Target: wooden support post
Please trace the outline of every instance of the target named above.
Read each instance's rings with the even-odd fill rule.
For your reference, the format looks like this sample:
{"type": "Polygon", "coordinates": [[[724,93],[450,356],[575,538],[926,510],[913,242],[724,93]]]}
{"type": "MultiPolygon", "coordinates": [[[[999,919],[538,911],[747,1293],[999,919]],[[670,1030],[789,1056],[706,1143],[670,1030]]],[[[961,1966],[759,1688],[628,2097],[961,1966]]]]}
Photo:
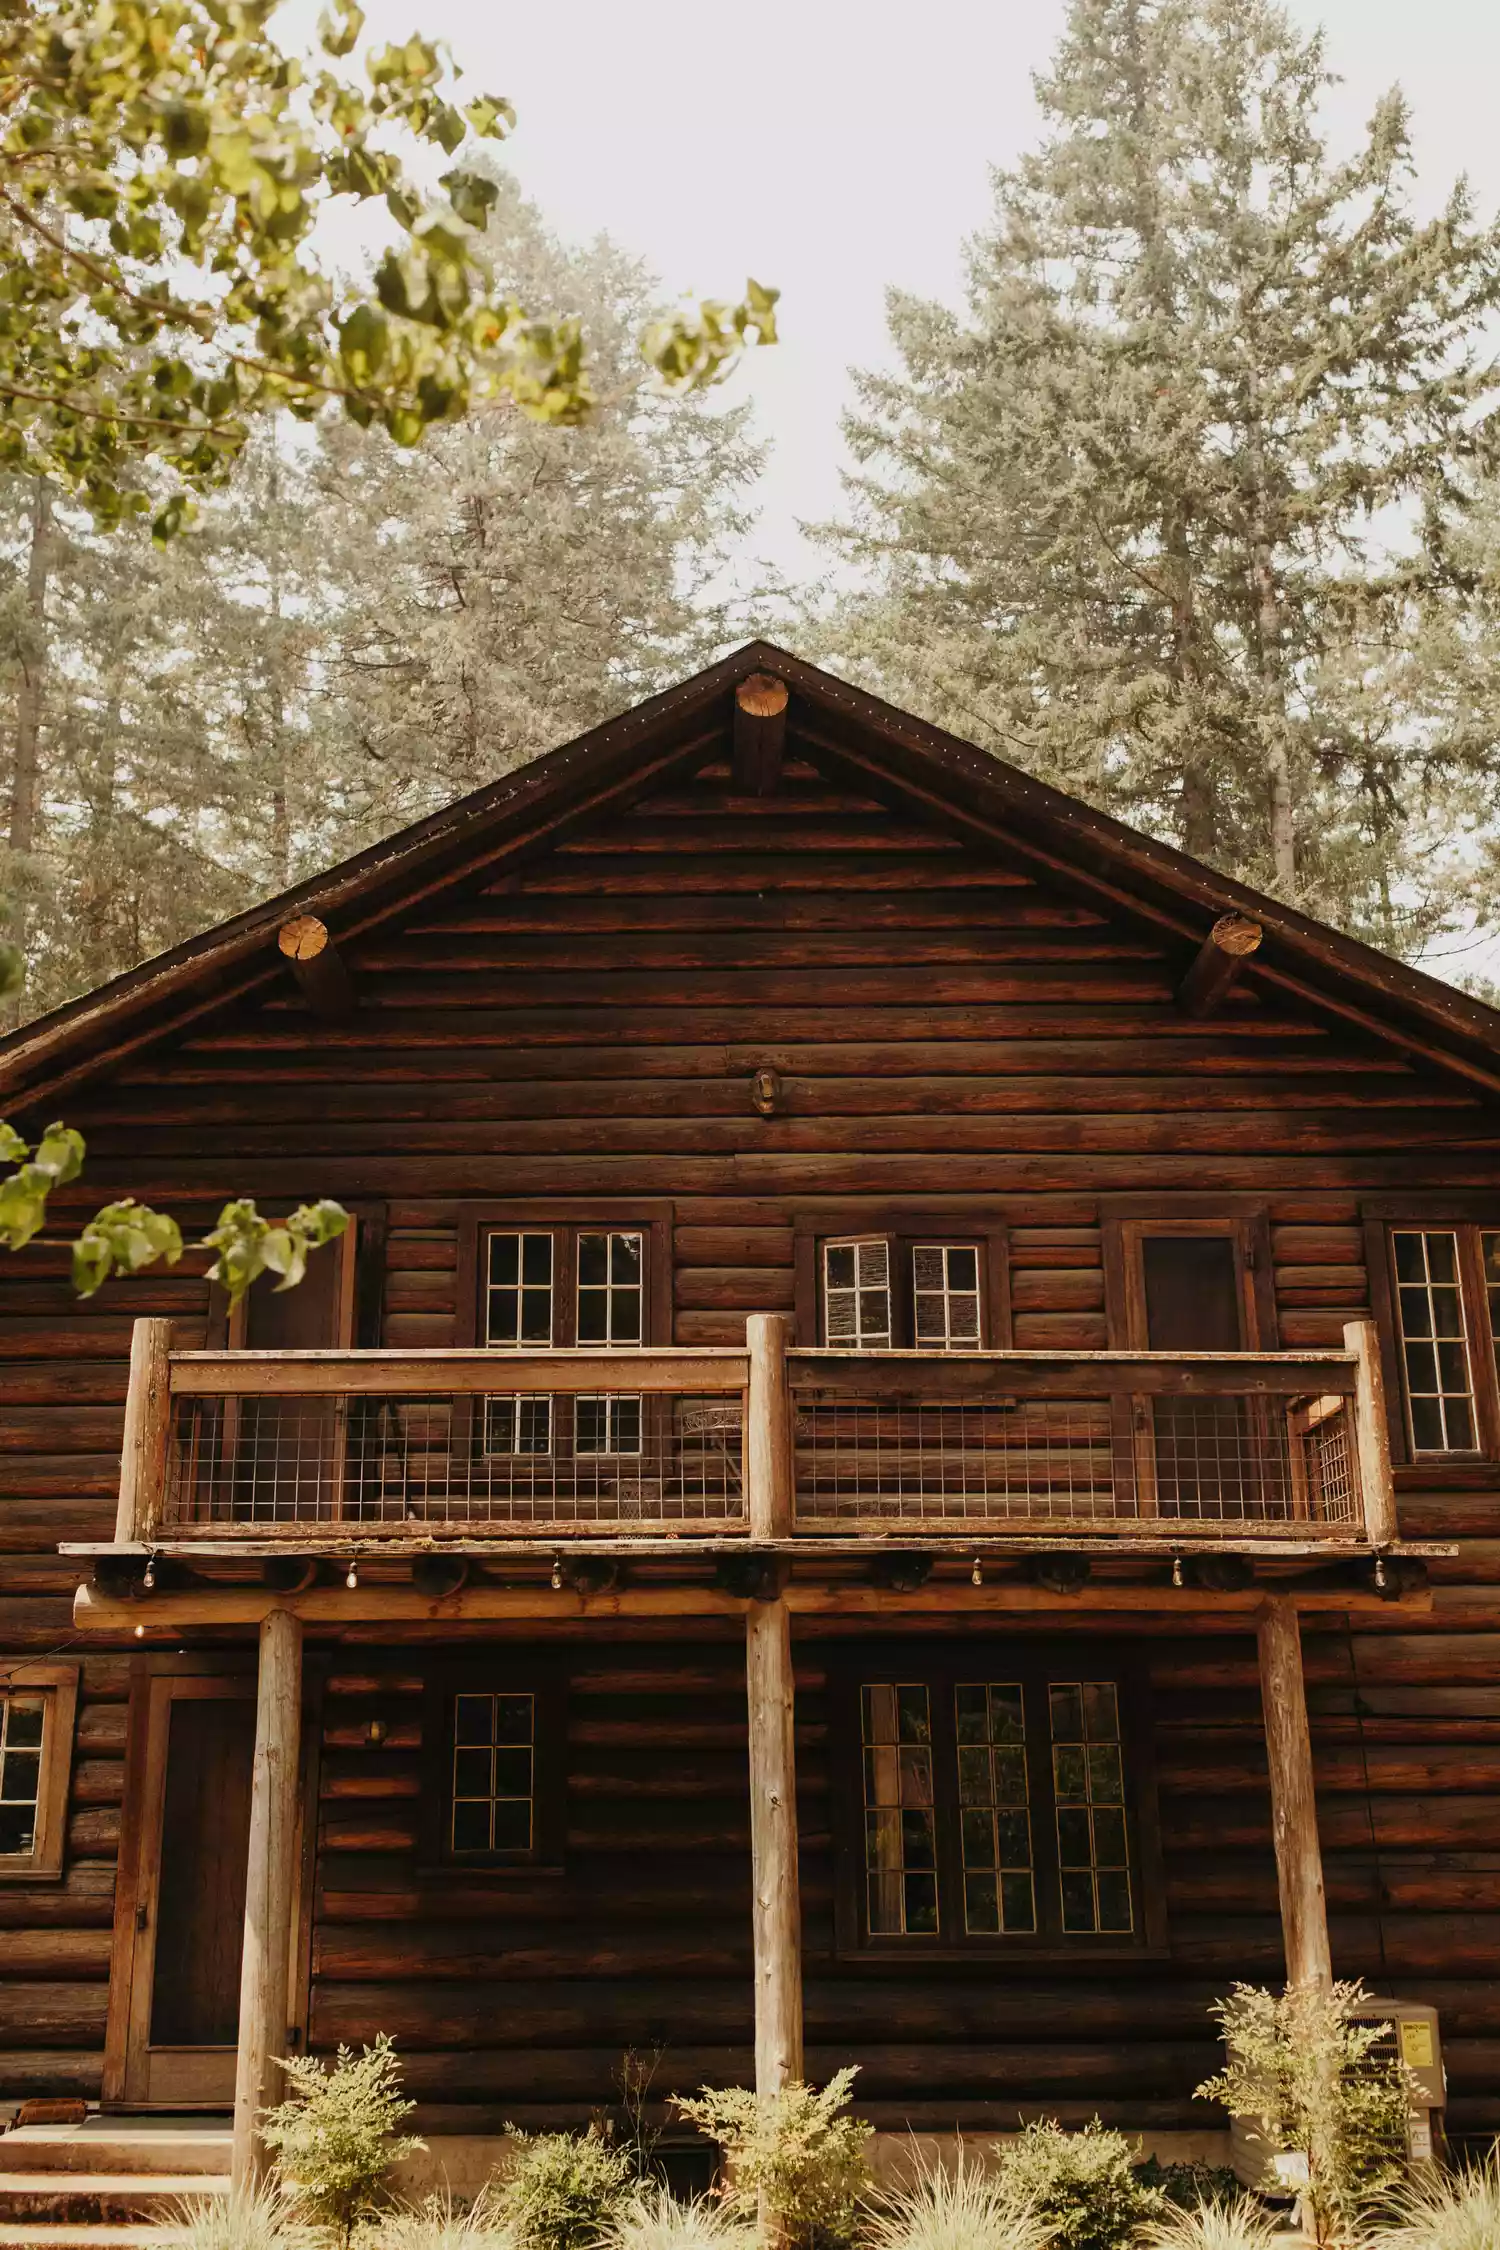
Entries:
{"type": "Polygon", "coordinates": [[[170,1362],[173,1323],[164,1319],[138,1318],[133,1325],[115,1533],[117,1545],[152,1540],[162,1521],[168,1472],[170,1429],[170,1362]]]}
{"type": "MultiPolygon", "coordinates": [[[[750,1602],[746,1617],[757,2092],[767,2095],[803,2075],[803,2025],[794,1722],[794,1682],[788,1604],[779,1596],[750,1602]]],[[[790,1396],[786,1360],[791,1324],[784,1315],[752,1315],[747,1321],[749,1372],[745,1426],[745,1474],[751,1537],[764,1539],[789,1537],[794,1519],[794,1473],[790,1396]]]]}
{"type": "Polygon", "coordinates": [[[1331,1984],[1332,1973],[1299,1623],[1291,1596],[1269,1596],[1258,1614],[1257,1629],[1261,1690],[1270,1779],[1273,1830],[1287,1977],[1289,1984],[1331,1984]]]}
{"type": "Polygon", "coordinates": [[[784,748],[788,691],[786,683],[772,675],[758,672],[747,677],[737,688],[734,718],[733,782],[737,794],[773,795],[779,783],[784,748]]]}
{"type": "Polygon", "coordinates": [[[276,1608],[261,1623],[233,2130],[232,2175],[236,2192],[252,2187],[267,2170],[267,2155],[255,2132],[261,2112],[279,2099],[287,2037],[292,1916],[295,1883],[301,1713],[302,1627],[288,1609],[276,1608]]]}
{"type": "Polygon", "coordinates": [[[1372,1319],[1349,1322],[1343,1328],[1344,1347],[1357,1358],[1356,1386],[1353,1404],[1359,1476],[1367,1534],[1373,1547],[1389,1546],[1399,1535],[1391,1461],[1384,1381],[1378,1332],[1372,1319]]]}
{"type": "Polygon", "coordinates": [[[1236,914],[1226,914],[1214,924],[1177,990],[1175,1003],[1182,1012],[1194,1018],[1208,1017],[1227,993],[1242,965],[1260,946],[1263,934],[1261,924],[1236,914]]]}
{"type": "Polygon", "coordinates": [[[358,1001],[351,977],[325,924],[314,916],[299,916],[280,926],[277,943],[310,1007],[319,1015],[332,1020],[352,1014],[358,1001]]]}
{"type": "Polygon", "coordinates": [[[788,1538],[794,1530],[793,1461],[790,1396],[786,1360],[792,1324],[786,1315],[748,1315],[746,1340],[749,1363],[744,1436],[744,1471],[751,1538],[762,1539],[788,1538]]]}

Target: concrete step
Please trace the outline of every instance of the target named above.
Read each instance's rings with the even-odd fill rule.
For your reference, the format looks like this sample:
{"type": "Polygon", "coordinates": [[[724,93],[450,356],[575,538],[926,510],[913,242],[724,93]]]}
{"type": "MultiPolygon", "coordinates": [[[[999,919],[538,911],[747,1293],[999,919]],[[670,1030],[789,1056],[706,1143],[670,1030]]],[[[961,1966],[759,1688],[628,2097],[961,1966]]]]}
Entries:
{"type": "Polygon", "coordinates": [[[15,2128],[0,2135],[0,2188],[8,2174],[81,2173],[92,2175],[217,2175],[229,2172],[232,2138],[228,2124],[221,2120],[93,2118],[81,2126],[46,2125],[15,2128]]]}
{"type": "Polygon", "coordinates": [[[14,2223],[98,2227],[149,2223],[170,2225],[183,2197],[228,2195],[229,2179],[201,2174],[86,2174],[59,2172],[29,2174],[10,2172],[0,2178],[0,2230],[14,2223]]]}
{"type": "Polygon", "coordinates": [[[11,2221],[0,2216],[0,2250],[174,2250],[183,2237],[172,2229],[146,2226],[114,2225],[86,2226],[11,2221]]]}

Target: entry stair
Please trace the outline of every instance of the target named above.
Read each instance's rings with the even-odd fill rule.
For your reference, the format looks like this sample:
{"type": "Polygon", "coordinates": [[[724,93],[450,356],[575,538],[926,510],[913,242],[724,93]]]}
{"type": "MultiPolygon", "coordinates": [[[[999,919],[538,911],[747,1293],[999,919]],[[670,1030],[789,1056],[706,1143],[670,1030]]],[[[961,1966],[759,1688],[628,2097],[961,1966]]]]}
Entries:
{"type": "Polygon", "coordinates": [[[228,2195],[230,2183],[231,2133],[225,2118],[89,2116],[84,2123],[16,2126],[0,2134],[0,2250],[167,2250],[181,2238],[174,2223],[182,2197],[228,2195]]]}

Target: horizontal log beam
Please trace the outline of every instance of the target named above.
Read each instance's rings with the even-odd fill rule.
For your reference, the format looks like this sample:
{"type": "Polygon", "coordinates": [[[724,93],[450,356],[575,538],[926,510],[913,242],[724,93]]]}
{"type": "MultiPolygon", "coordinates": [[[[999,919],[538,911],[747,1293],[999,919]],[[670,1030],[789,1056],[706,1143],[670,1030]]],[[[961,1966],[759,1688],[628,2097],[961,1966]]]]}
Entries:
{"type": "Polygon", "coordinates": [[[337,1020],[351,1015],[357,1006],[357,994],[351,977],[326,925],[314,915],[302,915],[283,923],[277,933],[277,944],[310,1008],[319,1016],[337,1020]]]}
{"type": "MultiPolygon", "coordinates": [[[[145,1602],[111,1598],[86,1585],[75,1596],[72,1621],[77,1631],[144,1639],[197,1626],[258,1626],[273,1609],[284,1608],[311,1630],[433,1625],[445,1631],[456,1625],[514,1620],[566,1623],[743,1617],[748,1600],[710,1586],[613,1589],[588,1595],[566,1585],[556,1592],[548,1586],[512,1588],[467,1586],[450,1597],[426,1597],[406,1587],[321,1587],[290,1597],[255,1588],[162,1593],[145,1602]]],[[[1060,1596],[1043,1587],[1013,1582],[975,1588],[947,1584],[898,1595],[872,1586],[820,1587],[793,1582],[783,1596],[791,1613],[811,1619],[878,1621],[883,1627],[1022,1614],[1079,1622],[1150,1615],[1182,1624],[1224,1622],[1242,1630],[1266,1600],[1264,1587],[1213,1595],[1144,1584],[1090,1585],[1086,1594],[1060,1596]]],[[[1298,1591],[1288,1597],[1299,1612],[1414,1614],[1432,1608],[1429,1589],[1391,1600],[1353,1588],[1298,1591]]]]}
{"type": "Polygon", "coordinates": [[[352,1394],[370,1396],[479,1396],[497,1393],[597,1393],[737,1394],[748,1382],[748,1357],[742,1349],[707,1347],[694,1351],[616,1351],[607,1353],[563,1350],[546,1353],[475,1351],[372,1352],[340,1351],[298,1353],[210,1352],[175,1354],[170,1367],[173,1396],[275,1396],[352,1394]]]}
{"type": "Polygon", "coordinates": [[[1202,1355],[1142,1352],[951,1354],[884,1352],[876,1356],[808,1349],[788,1354],[790,1378],[799,1404],[847,1393],[869,1398],[939,1398],[961,1401],[990,1397],[1081,1400],[1127,1396],[1249,1397],[1355,1395],[1357,1366],[1349,1353],[1202,1355]]]}
{"type": "Polygon", "coordinates": [[[1177,1007],[1188,1016],[1199,1020],[1210,1016],[1229,991],[1245,962],[1259,949],[1263,933],[1260,923],[1232,912],[1217,919],[1175,993],[1177,1007]]]}

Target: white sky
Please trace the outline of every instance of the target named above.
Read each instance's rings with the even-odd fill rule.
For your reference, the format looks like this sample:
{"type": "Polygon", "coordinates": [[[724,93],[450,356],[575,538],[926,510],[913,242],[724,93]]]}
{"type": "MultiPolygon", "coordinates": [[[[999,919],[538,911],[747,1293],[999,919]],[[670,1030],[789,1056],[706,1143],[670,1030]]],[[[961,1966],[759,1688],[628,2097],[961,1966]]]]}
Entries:
{"type": "MultiPolygon", "coordinates": [[[[505,9],[477,0],[367,0],[372,33],[394,37],[415,28],[448,41],[472,91],[509,94],[520,119],[507,153],[518,178],[560,234],[583,238],[603,229],[649,263],[673,291],[737,295],[747,272],[782,289],[783,344],[753,357],[734,394],[754,396],[760,431],[773,445],[749,552],[798,577],[818,568],[795,527],[836,507],[847,366],[876,363],[884,353],[883,293],[888,284],[956,301],[962,242],[989,211],[988,167],[1008,163],[1037,137],[1030,73],[1046,62],[1063,24],[1063,0],[770,0],[732,9],[719,0],[583,0],[505,9]]],[[[1500,205],[1500,5],[1494,0],[1290,0],[1296,21],[1326,26],[1330,59],[1344,79],[1331,108],[1337,148],[1394,81],[1412,100],[1422,203],[1438,203],[1455,173],[1468,171],[1484,211],[1500,205]]]]}

